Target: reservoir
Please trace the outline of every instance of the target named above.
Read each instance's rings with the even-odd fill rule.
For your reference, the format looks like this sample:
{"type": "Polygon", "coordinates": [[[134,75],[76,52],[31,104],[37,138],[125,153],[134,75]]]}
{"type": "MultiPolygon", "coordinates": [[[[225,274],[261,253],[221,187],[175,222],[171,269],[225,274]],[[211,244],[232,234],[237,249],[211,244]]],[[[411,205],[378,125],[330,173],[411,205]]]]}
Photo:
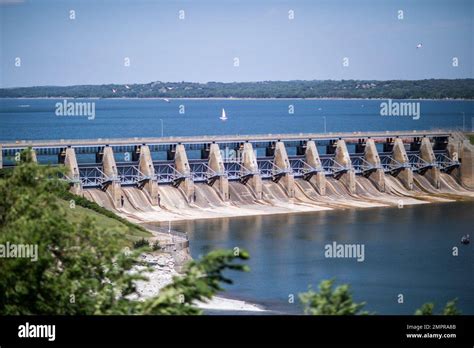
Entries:
{"type": "Polygon", "coordinates": [[[252,270],[248,273],[232,272],[228,274],[235,283],[227,287],[226,295],[263,305],[267,309],[287,313],[301,313],[302,309],[295,303],[289,303],[289,296],[304,292],[311,283],[315,289],[322,279],[335,279],[338,284],[349,283],[357,302],[367,301],[366,310],[380,314],[411,314],[425,302],[435,302],[435,312],[441,311],[448,299],[458,298],[458,306],[464,314],[474,314],[474,251],[472,243],[464,246],[459,242],[463,234],[473,234],[472,219],[474,208],[474,202],[454,202],[456,203],[427,204],[397,208],[378,208],[325,211],[299,214],[247,217],[213,220],[200,220],[173,224],[174,229],[188,231],[192,255],[196,257],[218,248],[243,248],[251,254],[248,264],[252,270]],[[365,261],[359,262],[354,258],[325,258],[324,246],[333,242],[365,245],[365,261]],[[404,304],[398,304],[398,294],[403,294],[404,304]],[[459,256],[453,256],[453,246],[459,249],[459,256]]]}
{"type": "Polygon", "coordinates": [[[162,130],[164,136],[227,135],[243,134],[351,132],[403,130],[458,129],[472,130],[472,120],[474,113],[474,101],[446,101],[420,100],[420,118],[401,116],[381,116],[381,106],[386,100],[313,100],[290,99],[280,100],[199,100],[182,99],[166,102],[160,99],[72,99],[68,101],[95,103],[95,115],[92,120],[85,116],[56,116],[56,103],[63,104],[65,99],[0,99],[0,140],[71,139],[80,139],[148,137],[160,137],[162,130]],[[219,119],[223,107],[227,112],[227,121],[223,122],[219,119]]]}

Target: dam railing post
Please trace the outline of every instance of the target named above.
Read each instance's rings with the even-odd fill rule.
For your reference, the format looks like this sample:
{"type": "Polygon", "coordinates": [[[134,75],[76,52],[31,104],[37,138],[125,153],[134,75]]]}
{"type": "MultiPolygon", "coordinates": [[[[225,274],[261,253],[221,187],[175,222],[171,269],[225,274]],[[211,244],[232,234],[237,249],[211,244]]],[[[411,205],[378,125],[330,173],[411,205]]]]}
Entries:
{"type": "Polygon", "coordinates": [[[408,190],[413,190],[413,173],[412,169],[409,165],[409,161],[407,153],[403,143],[400,138],[396,138],[394,142],[392,156],[394,160],[401,164],[407,166],[396,171],[395,176],[401,180],[401,181],[408,190]]]}
{"type": "Polygon", "coordinates": [[[139,170],[145,177],[143,179],[141,188],[147,192],[150,197],[152,205],[159,205],[159,190],[158,183],[155,177],[155,172],[152,158],[149,146],[147,145],[142,145],[138,148],[139,152],[139,170]]]}
{"type": "MultiPolygon", "coordinates": [[[[420,157],[425,161],[429,163],[436,163],[436,159],[430,139],[426,137],[424,137],[421,142],[420,151],[420,157]]],[[[431,184],[437,189],[441,188],[440,187],[440,170],[437,166],[433,166],[426,170],[424,174],[428,179],[431,184]]]]}
{"type": "Polygon", "coordinates": [[[283,185],[286,190],[289,197],[294,199],[295,193],[295,187],[294,176],[291,172],[291,165],[289,161],[287,153],[284,142],[278,141],[275,145],[274,163],[277,167],[288,171],[283,174],[279,180],[283,185]]]}
{"type": "Polygon", "coordinates": [[[256,174],[260,172],[259,171],[258,165],[255,152],[254,152],[252,144],[248,142],[243,144],[242,157],[242,167],[254,174],[247,180],[246,185],[250,186],[256,196],[256,200],[261,200],[263,196],[262,181],[260,174],[256,174]]]}
{"type": "Polygon", "coordinates": [[[194,182],[191,175],[191,170],[187,156],[185,148],[183,144],[179,144],[176,146],[175,153],[174,162],[176,171],[186,176],[178,183],[178,188],[182,189],[188,202],[193,204],[195,193],[194,182]]]}
{"type": "Polygon", "coordinates": [[[375,169],[369,173],[368,177],[375,185],[380,192],[385,192],[385,176],[384,171],[381,166],[381,162],[375,143],[373,139],[367,139],[365,145],[364,156],[364,160],[371,164],[375,169]]]}
{"type": "Polygon", "coordinates": [[[121,184],[119,180],[118,172],[117,168],[112,147],[106,145],[103,150],[102,163],[102,170],[105,175],[104,180],[106,180],[104,190],[111,195],[113,203],[116,208],[122,208],[122,198],[123,194],[121,188],[121,184]]]}
{"type": "Polygon", "coordinates": [[[210,145],[209,152],[209,158],[208,165],[215,173],[222,174],[214,181],[212,186],[217,184],[216,188],[224,201],[229,201],[229,185],[227,176],[225,176],[225,172],[226,172],[222,157],[222,155],[218,144],[214,143],[210,145]]]}
{"type": "Polygon", "coordinates": [[[306,142],[306,146],[305,159],[306,163],[313,168],[322,169],[310,177],[309,182],[314,185],[317,191],[321,195],[326,195],[326,178],[319,155],[316,144],[313,140],[306,142]]]}
{"type": "Polygon", "coordinates": [[[352,166],[352,162],[350,157],[348,151],[345,141],[343,139],[339,139],[336,146],[335,153],[335,161],[346,168],[348,169],[340,175],[339,180],[343,183],[350,193],[355,193],[356,189],[355,172],[352,166]]]}

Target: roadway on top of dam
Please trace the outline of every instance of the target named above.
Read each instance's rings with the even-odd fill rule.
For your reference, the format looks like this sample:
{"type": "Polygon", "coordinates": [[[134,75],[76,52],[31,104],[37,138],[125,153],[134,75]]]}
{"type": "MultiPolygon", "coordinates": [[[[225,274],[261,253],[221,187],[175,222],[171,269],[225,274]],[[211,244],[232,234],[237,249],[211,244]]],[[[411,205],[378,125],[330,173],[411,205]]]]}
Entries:
{"type": "Polygon", "coordinates": [[[216,143],[251,142],[260,142],[280,140],[282,141],[313,140],[333,140],[341,138],[346,139],[358,139],[362,138],[385,139],[389,137],[409,138],[426,136],[429,137],[447,137],[453,134],[445,130],[414,130],[412,131],[396,131],[374,132],[344,132],[281,134],[230,135],[205,136],[153,137],[116,138],[78,139],[44,140],[28,140],[6,141],[0,142],[0,146],[6,149],[11,148],[20,148],[29,146],[34,147],[65,147],[96,146],[107,145],[111,146],[130,145],[140,145],[145,144],[149,145],[158,144],[162,145],[171,144],[216,143]]]}

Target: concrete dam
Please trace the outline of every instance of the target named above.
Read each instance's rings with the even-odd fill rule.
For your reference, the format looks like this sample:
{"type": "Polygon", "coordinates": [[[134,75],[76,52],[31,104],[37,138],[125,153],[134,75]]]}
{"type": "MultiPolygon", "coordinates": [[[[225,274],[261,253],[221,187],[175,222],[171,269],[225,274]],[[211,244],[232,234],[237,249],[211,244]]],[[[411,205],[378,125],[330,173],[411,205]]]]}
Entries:
{"type": "Polygon", "coordinates": [[[34,158],[39,164],[65,165],[67,173],[64,179],[68,181],[73,192],[136,222],[164,221],[313,211],[333,209],[397,206],[468,199],[474,198],[474,148],[461,133],[437,131],[318,134],[294,134],[229,136],[38,141],[6,143],[1,144],[0,165],[4,167],[14,166],[20,150],[30,147],[34,150],[34,158]]]}

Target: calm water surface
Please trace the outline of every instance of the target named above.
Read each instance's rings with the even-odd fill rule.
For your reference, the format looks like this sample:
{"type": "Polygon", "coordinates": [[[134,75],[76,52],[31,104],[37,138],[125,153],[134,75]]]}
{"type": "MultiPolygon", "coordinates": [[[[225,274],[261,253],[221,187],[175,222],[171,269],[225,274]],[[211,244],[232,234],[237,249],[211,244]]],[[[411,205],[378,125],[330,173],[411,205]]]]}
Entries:
{"type": "Polygon", "coordinates": [[[288,304],[288,296],[307,290],[308,284],[316,287],[322,279],[335,278],[338,283],[350,283],[356,301],[367,301],[366,309],[382,314],[411,314],[425,302],[433,301],[439,309],[449,300],[457,297],[463,313],[474,314],[474,245],[460,245],[460,237],[467,233],[474,235],[472,220],[474,209],[474,202],[449,203],[408,206],[402,209],[393,208],[355,209],[351,210],[315,212],[311,213],[207,220],[173,224],[174,228],[188,232],[191,240],[191,250],[194,258],[217,248],[243,248],[249,251],[251,258],[248,262],[251,273],[230,272],[229,276],[235,280],[235,284],[228,287],[228,295],[259,303],[270,309],[283,312],[298,313],[302,311],[297,304],[288,304]],[[358,262],[354,259],[329,259],[324,257],[324,246],[334,242],[365,244],[365,262],[358,262]],[[397,304],[397,294],[404,294],[404,304],[397,304]],[[452,256],[452,247],[459,247],[459,256],[452,256]]]}
{"type": "Polygon", "coordinates": [[[380,117],[380,100],[172,100],[168,103],[158,99],[147,100],[109,99],[88,100],[82,99],[68,101],[95,102],[96,115],[94,120],[89,120],[85,117],[55,116],[55,104],[63,99],[0,99],[0,140],[11,140],[92,138],[151,137],[161,136],[161,124],[165,136],[281,133],[324,132],[324,118],[326,118],[326,130],[330,132],[377,131],[446,128],[462,128],[464,123],[465,130],[471,130],[474,113],[474,101],[420,101],[421,117],[417,120],[407,117],[380,117]],[[228,118],[226,122],[220,122],[221,108],[225,108],[228,118]],[[294,114],[289,114],[289,105],[294,105],[294,114]],[[184,114],[179,113],[181,104],[184,108],[184,114]]]}

